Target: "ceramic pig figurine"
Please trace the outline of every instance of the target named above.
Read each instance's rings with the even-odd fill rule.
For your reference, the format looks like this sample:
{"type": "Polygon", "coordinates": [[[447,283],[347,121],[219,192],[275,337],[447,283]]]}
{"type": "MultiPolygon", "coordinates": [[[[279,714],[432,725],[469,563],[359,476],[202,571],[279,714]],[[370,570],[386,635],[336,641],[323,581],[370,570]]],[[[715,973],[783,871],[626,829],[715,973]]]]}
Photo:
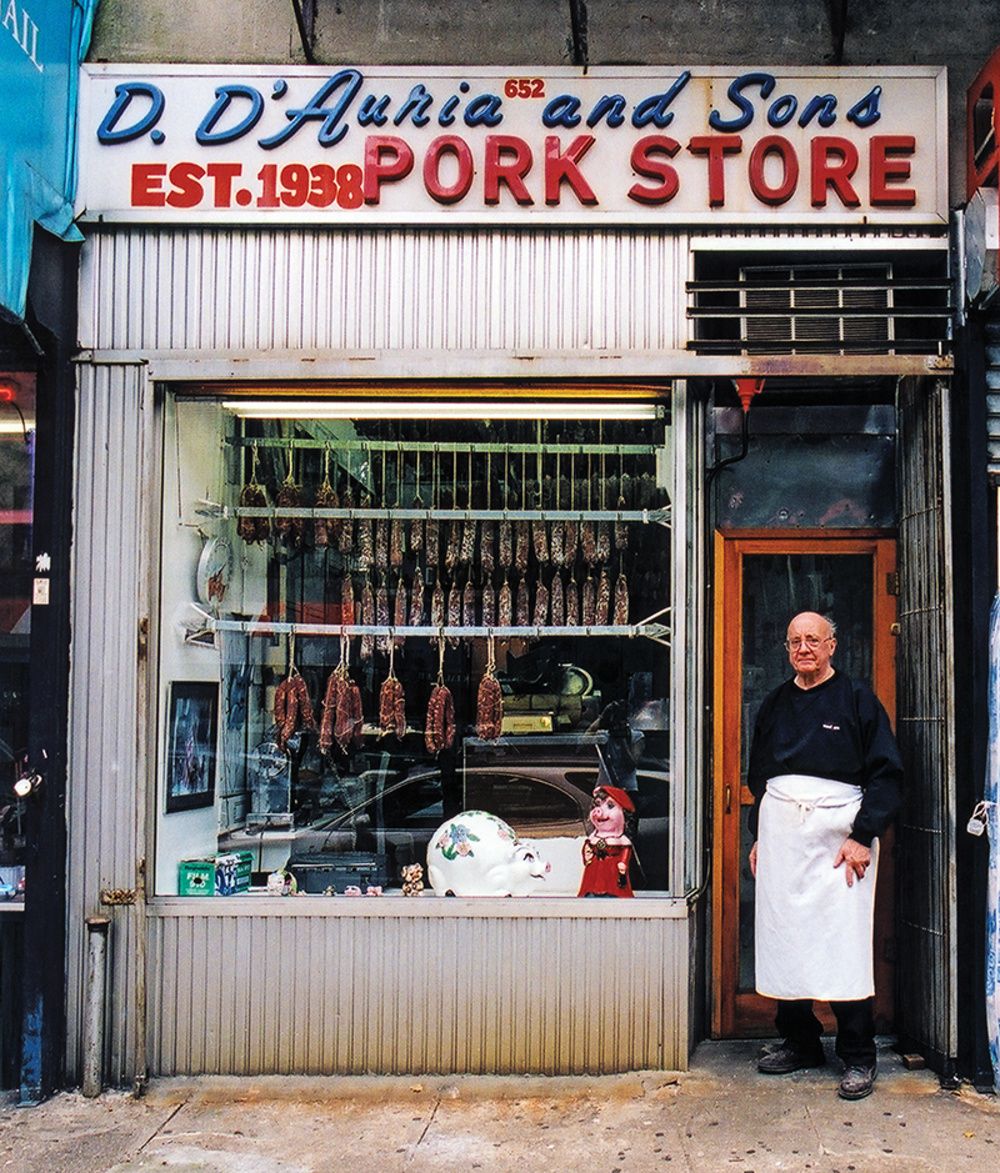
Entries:
{"type": "Polygon", "coordinates": [[[436,895],[463,897],[528,895],[543,881],[552,866],[542,860],[533,842],[519,840],[511,827],[498,817],[483,811],[466,811],[445,822],[432,836],[427,851],[428,877],[436,895]]]}

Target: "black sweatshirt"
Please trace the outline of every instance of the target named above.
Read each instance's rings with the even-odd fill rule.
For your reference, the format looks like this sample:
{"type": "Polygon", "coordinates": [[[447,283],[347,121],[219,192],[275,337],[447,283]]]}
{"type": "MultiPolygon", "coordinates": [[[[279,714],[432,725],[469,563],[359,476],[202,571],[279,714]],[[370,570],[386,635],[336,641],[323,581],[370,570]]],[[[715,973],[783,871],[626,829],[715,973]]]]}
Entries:
{"type": "Polygon", "coordinates": [[[860,786],[864,794],[850,837],[868,847],[874,837],[882,835],[902,805],[902,764],[886,711],[867,685],[836,671],[832,677],[811,689],[801,689],[790,678],[764,698],[758,714],[751,748],[747,782],[756,802],[750,817],[750,831],[756,838],[760,804],[769,778],[786,774],[799,774],[831,779],[860,786]]]}

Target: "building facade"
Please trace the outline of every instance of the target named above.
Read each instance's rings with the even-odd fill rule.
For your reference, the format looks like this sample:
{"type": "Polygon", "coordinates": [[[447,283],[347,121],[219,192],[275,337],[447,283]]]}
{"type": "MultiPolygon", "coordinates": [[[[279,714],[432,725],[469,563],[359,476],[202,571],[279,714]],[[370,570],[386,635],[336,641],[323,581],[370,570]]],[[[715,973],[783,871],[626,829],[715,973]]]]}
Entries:
{"type": "Polygon", "coordinates": [[[979,766],[955,666],[976,628],[955,602],[975,540],[956,524],[956,495],[983,499],[968,468],[966,389],[953,355],[951,54],[898,23],[866,42],[846,10],[829,25],[827,6],[785,5],[782,47],[762,28],[724,54],[724,33],[695,24],[640,26],[640,6],[555,5],[521,28],[513,14],[454,7],[451,37],[389,6],[371,29],[360,12],[345,39],[333,5],[303,5],[235,27],[145,23],[157,7],[103,5],[81,82],[79,218],[85,234],[79,286],[68,805],[68,1074],[80,1071],[87,915],[111,918],[105,1067],[112,1083],[195,1072],[594,1072],[683,1067],[699,1038],[770,1033],[769,1008],[753,992],[745,753],[755,705],[784,672],[781,638],[790,613],[829,610],[841,628],[841,667],[871,680],[895,720],[909,779],[907,806],[880,878],[879,1021],[946,1074],[976,1074],[980,1029],[958,1006],[976,909],[963,910],[955,882],[960,775],[979,766]],[[585,900],[587,811],[598,780],[624,788],[636,810],[627,899],[585,900]],[[471,809],[495,815],[486,847],[455,816],[471,809]],[[422,894],[403,895],[411,865],[431,862],[422,894]],[[484,869],[470,889],[462,872],[478,854],[484,869]],[[508,829],[535,848],[511,855],[508,829]]]}

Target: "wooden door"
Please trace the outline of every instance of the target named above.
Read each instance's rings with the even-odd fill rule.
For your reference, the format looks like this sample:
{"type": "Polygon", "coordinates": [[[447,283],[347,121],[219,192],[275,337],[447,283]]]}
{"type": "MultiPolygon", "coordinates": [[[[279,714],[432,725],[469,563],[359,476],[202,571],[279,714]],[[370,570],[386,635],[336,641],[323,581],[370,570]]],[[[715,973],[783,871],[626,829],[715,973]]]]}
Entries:
{"type": "MultiPolygon", "coordinates": [[[[830,615],[839,626],[835,667],[869,682],[894,721],[895,677],[895,541],[848,531],[773,533],[716,535],[714,734],[713,984],[712,1029],[715,1038],[773,1034],[774,1002],[755,994],[753,970],[753,917],[754,883],[746,860],[752,842],[747,827],[752,798],[746,784],[747,759],[755,714],[763,697],[792,673],[783,644],[788,621],[796,612],[811,610],[830,615]]],[[[879,1031],[889,1029],[893,1015],[893,904],[891,831],[882,845],[876,904],[876,1018],[879,1031]]]]}

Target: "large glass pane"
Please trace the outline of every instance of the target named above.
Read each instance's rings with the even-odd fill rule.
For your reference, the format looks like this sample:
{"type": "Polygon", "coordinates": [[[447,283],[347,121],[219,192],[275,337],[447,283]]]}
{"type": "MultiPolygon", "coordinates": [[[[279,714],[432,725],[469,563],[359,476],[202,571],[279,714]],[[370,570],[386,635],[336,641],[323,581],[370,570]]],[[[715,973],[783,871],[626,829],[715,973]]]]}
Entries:
{"type": "Polygon", "coordinates": [[[33,568],[31,562],[32,538],[32,503],[35,435],[35,391],[33,375],[0,371],[0,901],[23,897],[22,821],[24,805],[13,795],[13,785],[25,766],[28,732],[28,680],[33,568]]]}
{"type": "Polygon", "coordinates": [[[461,811],[488,811],[535,844],[544,867],[523,880],[523,895],[576,895],[592,794],[599,778],[627,790],[636,808],[632,885],[638,893],[666,888],[669,784],[668,648],[645,635],[666,634],[670,577],[664,417],[651,407],[626,420],[614,403],[587,419],[585,411],[511,418],[423,403],[416,418],[381,417],[324,402],[168,401],[166,414],[161,666],[164,730],[156,891],[175,892],[197,874],[181,861],[249,851],[255,881],[286,869],[309,894],[373,887],[399,892],[404,867],[424,863],[433,831],[461,811]],[[500,729],[483,728],[479,695],[484,678],[495,679],[504,712],[500,729]],[[442,684],[449,691],[454,714],[439,729],[428,717],[432,695],[442,684]],[[344,640],[341,625],[363,628],[344,640]]]}
{"type": "MultiPolygon", "coordinates": [[[[838,626],[838,641],[834,665],[849,675],[872,682],[873,581],[874,563],[870,554],[764,554],[743,556],[743,644],[741,778],[745,781],[753,724],[763,697],[792,673],[783,643],[790,619],[798,612],[809,610],[829,616],[838,626]]],[[[741,810],[740,881],[740,991],[754,990],[753,958],[754,882],[746,861],[752,843],[748,822],[749,806],[741,810]]]]}

